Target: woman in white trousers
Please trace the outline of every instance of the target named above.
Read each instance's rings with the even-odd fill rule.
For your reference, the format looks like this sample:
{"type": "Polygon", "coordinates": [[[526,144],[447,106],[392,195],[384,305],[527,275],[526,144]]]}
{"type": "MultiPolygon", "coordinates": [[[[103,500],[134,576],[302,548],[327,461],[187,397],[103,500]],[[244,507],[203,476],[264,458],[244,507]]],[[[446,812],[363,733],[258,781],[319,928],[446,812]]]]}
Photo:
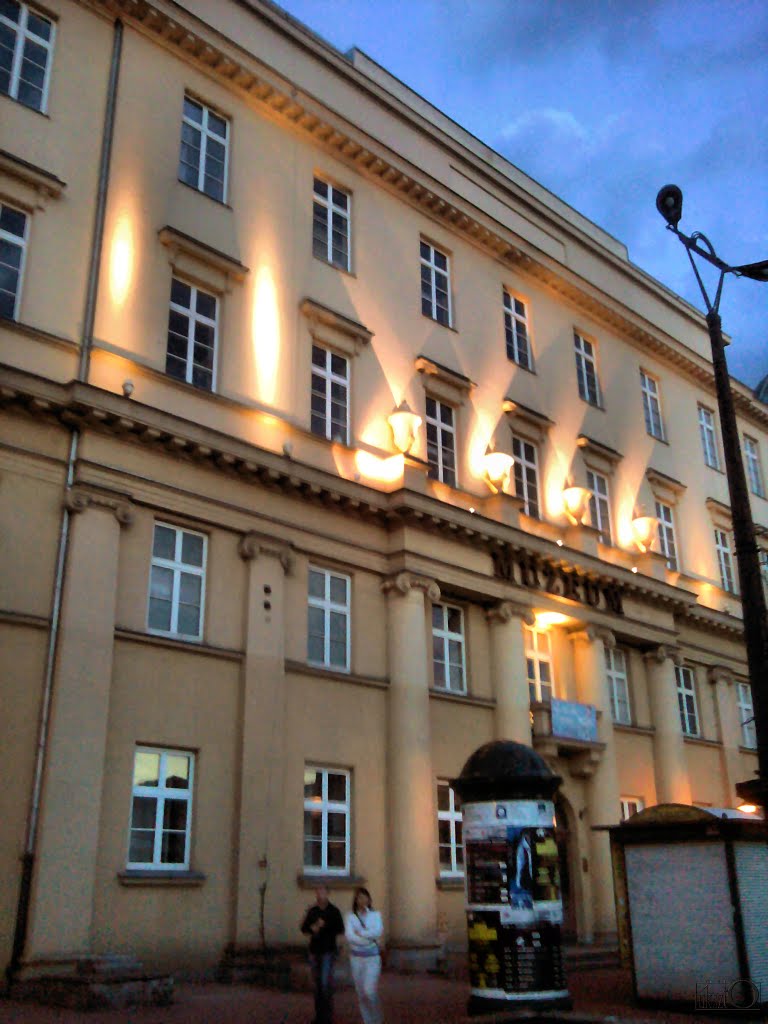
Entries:
{"type": "Polygon", "coordinates": [[[358,998],[363,1024],[382,1024],[383,1018],[378,992],[378,987],[381,970],[381,959],[379,941],[383,933],[381,914],[373,909],[370,893],[364,888],[358,888],[355,892],[353,900],[353,909],[346,919],[345,933],[350,955],[351,972],[358,998]]]}

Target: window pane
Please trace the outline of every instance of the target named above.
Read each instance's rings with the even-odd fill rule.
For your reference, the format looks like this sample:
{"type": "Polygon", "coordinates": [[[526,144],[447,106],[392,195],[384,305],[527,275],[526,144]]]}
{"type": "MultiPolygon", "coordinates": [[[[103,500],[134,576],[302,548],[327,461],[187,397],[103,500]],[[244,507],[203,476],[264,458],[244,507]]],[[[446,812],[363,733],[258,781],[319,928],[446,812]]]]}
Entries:
{"type": "Polygon", "coordinates": [[[167,755],[166,760],[166,777],[165,784],[167,788],[187,789],[189,785],[189,778],[190,758],[183,755],[167,755]]]}
{"type": "Polygon", "coordinates": [[[440,844],[447,844],[450,848],[451,838],[451,829],[449,821],[442,820],[438,822],[438,835],[440,844]]]}
{"type": "Polygon", "coordinates": [[[200,606],[202,580],[201,576],[186,573],[182,573],[180,577],[180,588],[179,595],[181,603],[200,606]]]}
{"type": "Polygon", "coordinates": [[[173,560],[175,556],[176,531],[170,528],[164,526],[156,525],[154,530],[153,555],[159,558],[173,560]]]}
{"type": "Polygon", "coordinates": [[[330,576],[330,597],[333,602],[341,604],[346,604],[347,600],[347,580],[340,577],[330,576]]]}
{"type": "Polygon", "coordinates": [[[142,831],[132,830],[131,833],[128,858],[130,863],[152,863],[154,852],[154,831],[142,831]]]}
{"type": "Polygon", "coordinates": [[[196,309],[198,313],[210,319],[216,319],[216,297],[198,290],[196,302],[196,309]]]}
{"type": "Polygon", "coordinates": [[[321,773],[311,769],[305,769],[304,776],[304,795],[305,799],[322,799],[322,782],[323,778],[321,773]]]}
{"type": "Polygon", "coordinates": [[[335,812],[329,812],[328,817],[328,836],[335,839],[344,838],[346,834],[346,814],[335,812]]]}
{"type": "Polygon", "coordinates": [[[461,633],[462,621],[461,611],[456,608],[448,608],[448,629],[452,632],[461,633]]]}
{"type": "Polygon", "coordinates": [[[185,860],[186,840],[186,836],[184,832],[180,833],[175,833],[163,832],[162,845],[161,862],[167,864],[184,864],[185,860]]]}
{"type": "Polygon", "coordinates": [[[323,663],[325,660],[325,654],[324,641],[322,636],[312,635],[308,636],[308,660],[314,662],[323,663]]]}
{"type": "Polygon", "coordinates": [[[321,838],[322,834],[322,812],[319,810],[305,810],[304,815],[304,837],[321,838]]]}
{"type": "Polygon", "coordinates": [[[180,604],[178,615],[178,632],[186,636],[197,637],[200,635],[200,608],[196,606],[184,604],[180,604]]]}
{"type": "Polygon", "coordinates": [[[201,105],[196,103],[188,97],[185,97],[184,102],[184,116],[202,125],[203,115],[203,109],[201,105]]]}
{"type": "Polygon", "coordinates": [[[165,631],[170,631],[171,625],[171,602],[156,599],[151,597],[149,603],[148,626],[151,629],[165,631]]]}
{"type": "Polygon", "coordinates": [[[325,595],[325,574],[312,570],[309,571],[309,595],[315,597],[323,598],[325,595]]]}
{"type": "Polygon", "coordinates": [[[328,772],[328,799],[331,801],[346,802],[347,796],[347,777],[342,774],[334,772],[328,772]]]}
{"type": "Polygon", "coordinates": [[[331,665],[342,667],[346,667],[347,663],[346,643],[332,640],[329,644],[329,660],[331,665]]]}
{"type": "Polygon", "coordinates": [[[322,846],[320,840],[315,840],[305,839],[304,846],[304,865],[308,867],[322,867],[322,846]]]}
{"type": "Polygon", "coordinates": [[[166,799],[164,803],[163,812],[163,828],[169,830],[184,831],[186,828],[188,804],[187,800],[166,799]]]}
{"type": "Polygon", "coordinates": [[[346,842],[333,841],[328,843],[328,868],[344,868],[346,865],[346,842]]]}
{"type": "Polygon", "coordinates": [[[450,794],[448,785],[444,784],[439,784],[437,790],[437,798],[438,810],[443,810],[445,811],[449,810],[450,804],[450,794]]]}
{"type": "Polygon", "coordinates": [[[203,561],[204,539],[200,536],[188,533],[184,533],[182,539],[182,552],[181,559],[185,564],[203,567],[203,561]]]}
{"type": "Polygon", "coordinates": [[[160,754],[154,753],[140,751],[135,753],[133,786],[158,786],[159,777],[160,754]]]}
{"type": "Polygon", "coordinates": [[[151,571],[151,583],[150,594],[152,598],[167,601],[171,601],[173,586],[173,572],[170,568],[159,567],[154,565],[151,571]]]}
{"type": "Polygon", "coordinates": [[[134,796],[132,807],[132,828],[146,828],[153,829],[155,825],[157,804],[156,798],[152,797],[134,796]]]}

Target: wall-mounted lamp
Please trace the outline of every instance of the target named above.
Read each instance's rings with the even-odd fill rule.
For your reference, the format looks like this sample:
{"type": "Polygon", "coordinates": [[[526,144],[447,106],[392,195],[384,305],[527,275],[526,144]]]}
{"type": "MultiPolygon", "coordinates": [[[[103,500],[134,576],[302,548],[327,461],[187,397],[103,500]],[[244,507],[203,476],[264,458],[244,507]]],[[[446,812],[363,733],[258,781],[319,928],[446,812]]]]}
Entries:
{"type": "Polygon", "coordinates": [[[758,810],[757,805],[750,803],[742,803],[737,806],[737,810],[750,814],[755,814],[758,810]]]}
{"type": "Polygon", "coordinates": [[[564,509],[566,516],[572,525],[579,525],[583,522],[588,510],[589,502],[593,492],[584,487],[574,485],[565,488],[563,492],[563,499],[564,509]]]}
{"type": "Polygon", "coordinates": [[[388,417],[388,422],[392,430],[395,447],[403,454],[408,454],[415,443],[418,430],[422,423],[422,418],[412,411],[404,399],[400,404],[388,417]]]}
{"type": "Polygon", "coordinates": [[[483,464],[485,472],[486,480],[493,493],[497,493],[503,490],[509,479],[511,470],[515,459],[508,453],[496,451],[489,445],[484,456],[483,464]]]}
{"type": "Polygon", "coordinates": [[[650,548],[653,542],[658,522],[655,517],[644,515],[636,516],[632,521],[632,529],[635,542],[638,548],[642,553],[646,553],[650,548]]]}

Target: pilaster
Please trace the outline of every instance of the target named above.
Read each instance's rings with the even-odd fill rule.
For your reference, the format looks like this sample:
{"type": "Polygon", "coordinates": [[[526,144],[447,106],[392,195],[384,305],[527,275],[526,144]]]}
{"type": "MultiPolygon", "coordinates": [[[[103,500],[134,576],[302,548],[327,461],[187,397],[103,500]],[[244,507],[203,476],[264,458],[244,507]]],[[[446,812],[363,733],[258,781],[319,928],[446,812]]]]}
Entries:
{"type": "Polygon", "coordinates": [[[730,806],[740,803],[740,798],[736,795],[735,784],[741,780],[744,773],[739,748],[742,742],[741,728],[735,693],[735,685],[732,672],[720,666],[713,666],[708,671],[707,678],[712,688],[716,714],[722,747],[723,791],[723,806],[730,806]]]}
{"type": "Polygon", "coordinates": [[[512,740],[531,746],[530,702],[526,668],[525,649],[522,624],[534,625],[534,615],[529,607],[508,601],[503,601],[487,611],[486,616],[489,625],[492,680],[496,700],[495,723],[496,738],[500,740],[512,740]]]}
{"type": "Polygon", "coordinates": [[[671,802],[691,804],[691,789],[680,719],[675,672],[675,665],[680,661],[680,653],[676,647],[661,645],[645,654],[649,700],[652,722],[655,728],[654,743],[654,763],[657,799],[659,803],[671,802]]]}

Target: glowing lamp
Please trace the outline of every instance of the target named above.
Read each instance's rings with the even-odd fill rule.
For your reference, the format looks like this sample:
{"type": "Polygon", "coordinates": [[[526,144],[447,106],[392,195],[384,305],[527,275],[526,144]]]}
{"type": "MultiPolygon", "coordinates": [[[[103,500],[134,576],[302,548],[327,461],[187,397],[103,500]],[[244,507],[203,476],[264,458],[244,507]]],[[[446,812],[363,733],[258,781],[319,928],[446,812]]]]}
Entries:
{"type": "Polygon", "coordinates": [[[564,488],[563,497],[564,511],[569,521],[574,525],[582,524],[588,509],[589,500],[593,494],[589,489],[575,485],[564,488]]]}
{"type": "Polygon", "coordinates": [[[737,806],[737,810],[741,811],[745,813],[754,814],[758,811],[758,807],[756,805],[749,803],[743,803],[737,806]]]}
{"type": "Polygon", "coordinates": [[[658,521],[655,517],[643,515],[635,517],[632,521],[632,530],[635,542],[638,548],[642,553],[646,553],[650,548],[653,541],[658,521]]]}
{"type": "Polygon", "coordinates": [[[400,404],[388,417],[388,422],[392,430],[395,447],[403,454],[408,454],[415,443],[418,430],[422,422],[422,418],[412,411],[404,399],[400,404]]]}
{"type": "Polygon", "coordinates": [[[552,627],[562,625],[571,621],[570,617],[562,613],[554,611],[535,612],[535,621],[537,629],[546,630],[552,627]]]}
{"type": "Polygon", "coordinates": [[[510,474],[514,459],[510,454],[496,451],[489,446],[484,456],[483,463],[487,482],[494,493],[502,490],[509,479],[510,474]]]}

